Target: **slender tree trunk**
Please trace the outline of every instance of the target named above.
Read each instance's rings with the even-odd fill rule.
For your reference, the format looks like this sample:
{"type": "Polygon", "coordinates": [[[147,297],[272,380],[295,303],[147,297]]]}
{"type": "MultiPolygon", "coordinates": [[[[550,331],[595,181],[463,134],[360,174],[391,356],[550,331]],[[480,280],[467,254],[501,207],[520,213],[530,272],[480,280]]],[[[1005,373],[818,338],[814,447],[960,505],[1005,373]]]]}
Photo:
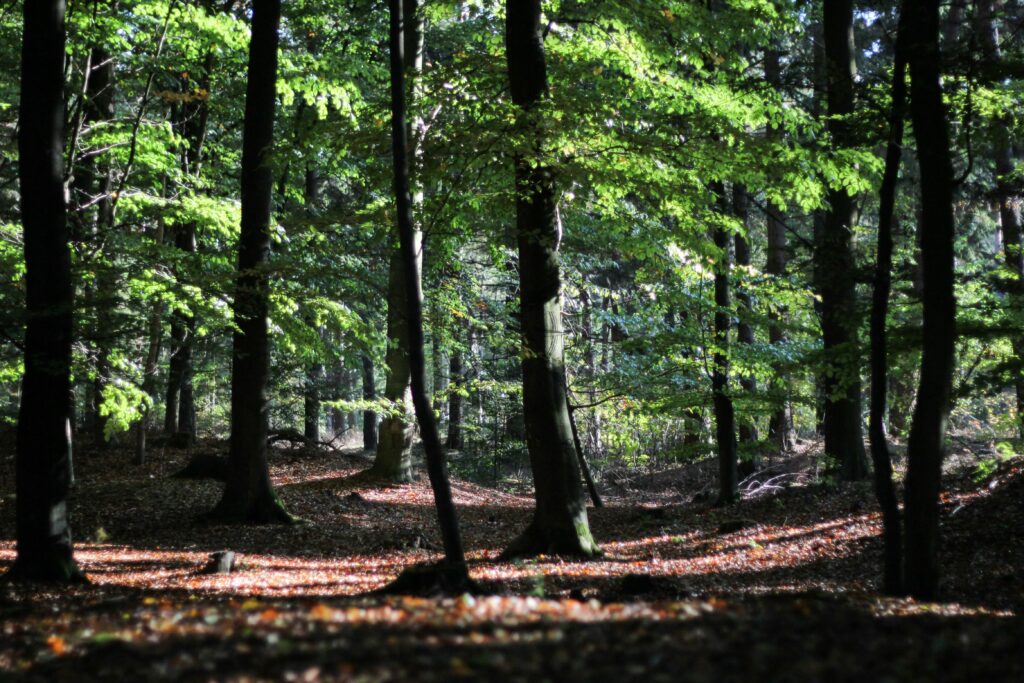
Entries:
{"type": "Polygon", "coordinates": [[[233,337],[232,400],[228,474],[224,493],[212,515],[233,521],[268,522],[292,521],[274,491],[270,480],[267,458],[268,405],[266,396],[269,370],[269,349],[267,323],[269,292],[268,264],[271,250],[270,228],[273,181],[270,158],[273,142],[280,0],[254,0],[243,133],[242,178],[241,188],[242,214],[234,310],[237,329],[233,337]]]}
{"type": "Polygon", "coordinates": [[[942,95],[938,44],[939,22],[939,0],[905,0],[904,10],[907,14],[907,58],[911,79],[910,97],[913,128],[919,158],[922,214],[920,239],[923,281],[923,329],[921,375],[908,446],[908,466],[905,490],[906,547],[904,587],[916,599],[935,599],[939,589],[939,499],[946,419],[949,411],[952,376],[955,360],[954,238],[952,167],[946,110],[942,95]]]}
{"type": "MultiPolygon", "coordinates": [[[[992,126],[993,149],[996,178],[996,198],[999,208],[1000,234],[1006,267],[1017,277],[1004,287],[1012,307],[1018,312],[1022,306],[1022,283],[1024,279],[1024,251],[1021,246],[1021,198],[1014,188],[1013,175],[1015,171],[1011,133],[1011,120],[1008,116],[994,119],[992,126]]],[[[983,57],[990,67],[998,67],[1002,61],[998,30],[994,20],[996,9],[995,0],[980,0],[977,4],[977,21],[983,57]]],[[[1024,335],[1017,333],[1010,340],[1018,365],[1014,385],[1016,400],[1018,436],[1024,440],[1024,335]]]]}
{"type": "MultiPolygon", "coordinates": [[[[729,365],[729,342],[731,323],[731,307],[730,284],[731,258],[728,232],[720,223],[714,229],[714,242],[719,251],[714,267],[714,295],[715,305],[714,328],[715,350],[713,356],[713,373],[712,377],[713,405],[716,427],[716,442],[719,464],[719,486],[718,505],[727,505],[738,499],[738,475],[737,446],[733,403],[728,391],[729,365]]],[[[712,187],[723,213],[725,205],[724,188],[721,182],[714,182],[712,187]]]]}
{"type": "MultiPolygon", "coordinates": [[[[736,233],[734,240],[736,266],[747,270],[751,264],[749,237],[749,198],[746,188],[741,185],[733,184],[733,214],[742,222],[744,233],[736,233]]],[[[758,431],[752,415],[741,420],[739,426],[739,441],[748,446],[739,465],[739,475],[745,477],[760,468],[760,461],[757,451],[756,443],[759,438],[758,431]]],[[[736,297],[739,305],[738,309],[737,342],[752,347],[755,342],[755,334],[751,319],[753,315],[753,300],[747,288],[738,286],[736,297]]],[[[757,389],[756,380],[751,376],[741,376],[740,385],[747,397],[753,399],[757,389]]]]}
{"type": "MultiPolygon", "coordinates": [[[[403,31],[406,27],[403,18],[403,0],[390,0],[390,49],[392,120],[392,140],[397,220],[404,278],[409,359],[413,402],[425,449],[428,473],[434,496],[447,564],[458,566],[459,580],[469,583],[457,515],[451,493],[445,457],[427,390],[420,280],[421,242],[417,237],[413,220],[409,165],[410,161],[407,137],[405,75],[407,64],[403,56],[403,31]]],[[[415,3],[406,0],[405,5],[414,13],[418,13],[415,3]]],[[[409,23],[422,26],[414,19],[409,23]]]]}
{"type": "MultiPolygon", "coordinates": [[[[789,399],[789,379],[781,366],[775,365],[772,390],[782,397],[778,407],[771,416],[769,422],[769,437],[781,453],[794,448],[796,437],[794,427],[791,403],[789,399]]],[[[774,278],[781,279],[786,275],[789,254],[782,208],[775,204],[769,204],[766,219],[767,252],[765,272],[774,278]]],[[[782,85],[779,51],[769,49],[765,54],[765,79],[775,89],[781,91],[782,85]]],[[[769,342],[774,345],[784,345],[787,340],[782,324],[783,314],[773,308],[768,332],[769,342]]],[[[783,131],[781,127],[772,126],[768,130],[769,137],[777,143],[782,141],[783,131]]]]}
{"type": "Polygon", "coordinates": [[[561,305],[561,281],[557,256],[559,240],[552,171],[543,161],[543,135],[537,105],[547,96],[548,88],[541,22],[541,0],[507,0],[506,9],[505,42],[512,101],[518,107],[517,126],[529,141],[529,149],[517,151],[515,158],[516,224],[519,257],[520,319],[523,342],[522,365],[526,438],[534,481],[536,506],[532,523],[505,551],[506,557],[544,553],[590,556],[600,553],[590,531],[573,440],[565,388],[564,346],[561,305]]]}
{"type": "Polygon", "coordinates": [[[449,358],[449,387],[448,410],[448,429],[446,445],[448,449],[459,450],[463,449],[462,416],[464,399],[462,394],[465,386],[465,377],[462,352],[458,349],[453,349],[449,358]]]}
{"type": "MultiPolygon", "coordinates": [[[[196,425],[193,380],[194,375],[193,362],[196,328],[196,319],[194,313],[190,312],[180,315],[180,337],[178,349],[173,360],[176,366],[173,373],[178,383],[178,413],[175,433],[190,443],[196,438],[196,425]]],[[[179,226],[175,236],[175,243],[178,249],[190,254],[195,254],[197,248],[194,222],[179,226]]]]}
{"type": "MultiPolygon", "coordinates": [[[[162,321],[164,306],[162,301],[156,299],[152,304],[149,321],[147,354],[144,363],[142,391],[153,402],[156,398],[156,375],[159,358],[163,325],[162,321]]],[[[143,465],[146,461],[146,441],[152,414],[152,404],[144,407],[142,416],[135,427],[135,445],[134,464],[143,465]]],[[[164,221],[158,221],[153,243],[160,247],[164,240],[164,221]]]]}
{"type": "MultiPolygon", "coordinates": [[[[316,361],[307,368],[304,389],[304,418],[303,433],[308,446],[314,446],[321,441],[320,426],[322,409],[321,404],[321,392],[326,382],[325,368],[322,362],[316,361]]],[[[305,174],[304,193],[305,212],[307,217],[311,222],[315,219],[320,201],[320,177],[316,170],[308,167],[305,174]]],[[[323,340],[326,333],[322,328],[319,332],[319,337],[323,340]]]]}
{"type": "Polygon", "coordinates": [[[170,338],[170,357],[165,401],[164,434],[171,437],[178,431],[179,399],[182,378],[184,369],[178,357],[181,350],[186,331],[179,316],[175,314],[172,320],[170,338]]]}
{"type": "MultiPolygon", "coordinates": [[[[373,359],[364,354],[361,359],[362,393],[364,401],[372,401],[376,399],[375,369],[373,359]]],[[[363,414],[363,448],[367,451],[374,451],[377,446],[377,414],[374,410],[364,409],[363,414]]]]}
{"type": "MultiPolygon", "coordinates": [[[[857,336],[859,321],[854,284],[855,263],[851,245],[852,231],[857,222],[854,198],[844,188],[829,190],[830,209],[815,245],[815,274],[821,297],[821,312],[824,349],[829,368],[824,377],[825,404],[824,425],[826,453],[836,460],[836,474],[844,481],[861,480],[868,474],[861,429],[860,364],[857,336]]],[[[835,146],[841,150],[854,144],[852,126],[848,118],[854,111],[854,83],[855,71],[852,0],[830,0],[824,4],[824,39],[828,108],[828,128],[835,146]]]]}
{"type": "Polygon", "coordinates": [[[871,383],[869,433],[876,494],[882,512],[884,545],[883,572],[883,589],[888,595],[900,594],[902,579],[902,530],[897,498],[893,481],[891,459],[886,438],[885,425],[888,379],[887,340],[886,324],[891,287],[893,240],[892,233],[895,196],[902,152],[904,121],[906,113],[906,64],[904,43],[906,32],[906,13],[901,11],[901,21],[896,42],[892,91],[892,104],[889,139],[886,152],[884,177],[880,191],[877,259],[871,313],[871,383]]]}
{"type": "Polygon", "coordinates": [[[21,89],[18,144],[21,217],[23,221],[27,316],[23,379],[16,440],[16,558],[7,578],[66,582],[84,579],[73,558],[67,508],[71,469],[70,412],[70,375],[73,293],[63,177],[64,105],[65,5],[62,0],[34,0],[24,4],[21,83],[32,85],[21,89]]]}

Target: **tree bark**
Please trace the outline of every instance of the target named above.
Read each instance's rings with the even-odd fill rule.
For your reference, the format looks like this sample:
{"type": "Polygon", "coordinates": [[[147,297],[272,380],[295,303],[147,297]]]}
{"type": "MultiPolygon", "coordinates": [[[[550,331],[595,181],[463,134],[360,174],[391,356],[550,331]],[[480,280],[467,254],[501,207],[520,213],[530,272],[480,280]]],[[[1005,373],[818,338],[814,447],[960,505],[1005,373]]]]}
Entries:
{"type": "Polygon", "coordinates": [[[254,0],[243,135],[241,196],[242,214],[234,310],[236,329],[233,338],[231,429],[229,445],[228,475],[223,496],[211,515],[231,521],[264,522],[287,522],[293,519],[284,509],[271,484],[267,460],[268,403],[266,395],[269,371],[269,348],[267,323],[269,292],[268,266],[271,248],[270,227],[273,183],[271,157],[273,137],[278,49],[278,29],[281,9],[280,0],[254,0]]]}
{"type": "MultiPolygon", "coordinates": [[[[725,227],[720,223],[713,229],[713,240],[719,252],[716,258],[714,270],[714,297],[715,303],[714,328],[715,350],[713,356],[712,388],[719,466],[719,490],[717,505],[727,505],[738,500],[738,475],[737,446],[733,403],[728,391],[731,312],[730,278],[731,264],[729,237],[725,227]]],[[[718,199],[720,210],[725,213],[724,185],[717,181],[712,184],[712,190],[718,199]]]]}
{"type": "Polygon", "coordinates": [[[888,380],[887,337],[886,325],[891,288],[894,206],[902,150],[906,104],[906,66],[904,41],[906,34],[906,14],[901,11],[901,23],[898,29],[893,70],[892,99],[889,138],[886,151],[884,176],[880,190],[877,255],[870,324],[871,381],[869,434],[876,495],[882,512],[884,548],[883,565],[883,589],[887,594],[896,595],[902,591],[902,525],[892,473],[892,465],[886,437],[885,426],[888,380]]]}
{"type": "MultiPolygon", "coordinates": [[[[407,482],[412,480],[411,448],[415,429],[410,413],[412,405],[409,353],[409,324],[406,318],[406,294],[413,289],[404,281],[405,273],[400,250],[394,250],[391,255],[389,266],[388,295],[388,350],[386,356],[385,398],[392,404],[394,410],[381,420],[376,454],[372,470],[375,475],[393,482],[407,482]]],[[[418,0],[403,0],[402,14],[405,19],[402,48],[404,64],[405,97],[411,99],[423,62],[423,16],[418,7],[418,0]]],[[[412,213],[422,201],[422,193],[411,194],[412,213]]],[[[414,219],[414,239],[420,243],[422,237],[414,219]]],[[[408,161],[410,167],[415,164],[415,142],[408,161]]],[[[414,140],[414,131],[408,129],[407,121],[406,140],[414,140]]],[[[421,251],[418,245],[414,252],[421,259],[421,251]]],[[[421,264],[415,269],[419,278],[421,264]]],[[[415,283],[415,289],[420,289],[420,283],[415,283]]]]}
{"type": "Polygon", "coordinates": [[[572,434],[565,388],[564,345],[561,304],[561,282],[557,254],[559,242],[552,171],[542,160],[543,135],[537,105],[546,97],[548,89],[539,0],[507,0],[506,5],[505,44],[512,101],[518,108],[517,127],[530,141],[530,150],[519,150],[515,156],[516,226],[519,258],[520,320],[523,343],[522,366],[526,439],[534,481],[536,507],[531,525],[504,551],[507,557],[548,553],[591,557],[601,552],[591,535],[572,434]]]}
{"type": "MultiPolygon", "coordinates": [[[[749,237],[749,198],[746,188],[735,183],[732,188],[733,192],[733,212],[743,225],[743,233],[735,233],[734,240],[736,266],[748,269],[751,263],[749,237]]],[[[757,428],[752,415],[748,415],[739,423],[739,442],[748,446],[739,464],[739,476],[748,476],[761,467],[756,445],[759,437],[757,428]]],[[[738,307],[737,342],[751,347],[755,342],[755,334],[751,319],[753,315],[753,300],[747,288],[738,286],[736,295],[738,307]]],[[[747,397],[753,399],[757,390],[756,380],[751,376],[741,376],[740,385],[747,397]]]]}
{"type": "MultiPolygon", "coordinates": [[[[782,453],[794,448],[796,438],[789,392],[789,380],[782,368],[776,364],[772,389],[783,398],[769,420],[769,438],[782,453]]],[[[781,207],[770,203],[767,210],[766,223],[767,251],[765,272],[777,280],[785,277],[789,255],[785,225],[781,207]]],[[[773,49],[765,52],[765,79],[774,89],[781,91],[782,83],[779,52],[773,49]]],[[[773,309],[768,332],[769,342],[774,345],[784,345],[787,340],[782,324],[783,314],[773,309]]],[[[768,128],[768,136],[777,143],[782,142],[783,132],[782,127],[772,126],[768,128]]]]}
{"type": "MultiPolygon", "coordinates": [[[[422,436],[426,457],[428,474],[433,491],[447,564],[458,568],[461,581],[468,583],[469,579],[456,512],[451,493],[445,457],[427,389],[422,306],[422,293],[420,287],[421,242],[417,236],[413,220],[409,165],[410,159],[407,136],[405,75],[408,61],[403,58],[403,43],[408,44],[408,36],[403,40],[403,31],[407,27],[403,17],[403,4],[419,17],[417,5],[407,0],[390,0],[390,56],[394,182],[401,261],[404,275],[408,349],[413,405],[422,436]]],[[[421,25],[419,19],[412,19],[408,25],[421,25]]]]}
{"type": "Polygon", "coordinates": [[[21,83],[28,85],[21,90],[18,131],[20,206],[24,237],[27,318],[22,389],[16,440],[16,559],[6,578],[66,582],[84,579],[73,558],[67,503],[71,473],[70,409],[70,376],[73,292],[63,177],[64,108],[65,5],[62,0],[36,0],[24,3],[21,83]]]}
{"type": "MultiPolygon", "coordinates": [[[[364,354],[361,359],[362,394],[364,401],[372,401],[376,399],[375,373],[373,359],[364,354]]],[[[377,414],[375,410],[363,409],[363,448],[367,451],[374,451],[377,446],[377,414]]]]}
{"type": "MultiPolygon", "coordinates": [[[[825,358],[829,368],[824,377],[825,406],[824,419],[825,453],[835,459],[836,474],[842,481],[857,481],[868,475],[861,428],[860,369],[857,335],[859,320],[854,283],[855,263],[851,245],[852,230],[857,221],[854,198],[844,188],[829,190],[830,207],[814,247],[815,274],[821,299],[821,320],[825,358]]],[[[828,129],[835,147],[842,149],[853,145],[853,132],[849,117],[854,113],[854,85],[855,71],[852,0],[830,0],[824,4],[824,39],[828,111],[828,129]]]]}
{"type": "Polygon", "coordinates": [[[922,308],[923,314],[921,375],[908,446],[908,466],[905,489],[906,546],[904,588],[916,599],[935,599],[939,589],[939,495],[944,447],[944,436],[955,356],[954,240],[952,167],[946,110],[942,97],[939,48],[939,0],[905,0],[904,10],[907,14],[907,60],[911,77],[910,108],[919,161],[922,212],[920,238],[923,284],[922,308]]]}
{"type": "MultiPolygon", "coordinates": [[[[149,321],[147,354],[144,363],[142,390],[152,403],[156,397],[156,375],[159,358],[163,325],[162,321],[164,309],[163,302],[158,299],[152,303],[149,321]]],[[[152,404],[143,407],[143,413],[141,418],[135,426],[135,441],[134,464],[143,465],[146,461],[146,443],[152,412],[152,404]]],[[[158,247],[162,245],[164,240],[164,222],[159,220],[154,237],[154,242],[158,247]]]]}
{"type": "Polygon", "coordinates": [[[465,376],[463,362],[462,351],[457,348],[452,350],[449,359],[449,386],[448,409],[448,427],[446,447],[453,450],[459,450],[463,449],[462,416],[464,399],[462,394],[465,386],[465,376]]]}

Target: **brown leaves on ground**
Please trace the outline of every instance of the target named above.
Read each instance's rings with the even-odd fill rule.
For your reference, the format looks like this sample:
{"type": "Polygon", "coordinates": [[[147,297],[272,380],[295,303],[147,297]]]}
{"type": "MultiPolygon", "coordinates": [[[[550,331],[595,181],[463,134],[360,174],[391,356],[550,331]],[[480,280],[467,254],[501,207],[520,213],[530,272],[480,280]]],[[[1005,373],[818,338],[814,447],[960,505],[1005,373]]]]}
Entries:
{"type": "MultiPolygon", "coordinates": [[[[79,458],[73,506],[77,558],[93,585],[68,589],[14,585],[0,587],[0,676],[34,680],[445,680],[456,678],[527,680],[676,680],[682,671],[690,680],[866,680],[1021,680],[1021,568],[1024,564],[1024,466],[1008,465],[980,487],[962,478],[943,496],[945,593],[954,602],[932,605],[874,595],[880,561],[879,520],[868,484],[835,491],[818,486],[797,486],[722,510],[682,502],[678,489],[610,499],[608,508],[590,511],[593,530],[606,554],[600,561],[572,562],[549,556],[518,563],[496,562],[499,551],[529,520],[532,500],[464,482],[453,482],[473,577],[493,594],[437,599],[365,597],[411,564],[439,558],[440,545],[428,483],[380,487],[359,474],[366,464],[351,454],[275,451],[272,476],[287,508],[308,522],[296,527],[206,525],[194,520],[219,497],[219,483],[168,479],[185,461],[182,452],[167,451],[144,468],[126,466],[128,454],[115,450],[79,458]],[[235,572],[207,575],[199,571],[218,549],[237,552],[235,572]]],[[[13,499],[0,489],[0,539],[13,537],[13,499]]],[[[13,541],[0,540],[0,568],[14,560],[13,541]]]]}

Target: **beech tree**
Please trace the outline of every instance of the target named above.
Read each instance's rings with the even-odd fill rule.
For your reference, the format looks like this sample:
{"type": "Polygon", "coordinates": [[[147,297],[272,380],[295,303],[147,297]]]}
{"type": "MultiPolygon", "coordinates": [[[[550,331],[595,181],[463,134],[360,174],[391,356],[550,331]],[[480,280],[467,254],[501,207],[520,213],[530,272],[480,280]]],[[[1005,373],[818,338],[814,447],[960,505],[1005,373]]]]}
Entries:
{"type": "Polygon", "coordinates": [[[68,496],[71,477],[70,378],[73,294],[63,175],[64,113],[65,3],[61,0],[41,0],[24,3],[21,82],[32,86],[21,89],[18,146],[21,220],[24,227],[24,252],[27,316],[24,349],[24,366],[16,445],[16,558],[7,578],[64,582],[84,580],[73,558],[68,512],[68,496]]]}
{"type": "Polygon", "coordinates": [[[923,285],[922,307],[923,311],[921,372],[908,446],[908,463],[905,494],[905,546],[904,585],[909,594],[918,599],[936,599],[939,589],[939,494],[945,446],[946,419],[949,413],[956,333],[956,302],[954,294],[954,255],[953,174],[947,118],[941,84],[941,61],[939,49],[939,0],[904,0],[903,10],[906,14],[906,49],[910,78],[910,109],[920,171],[921,219],[920,243],[923,285]]]}
{"type": "Polygon", "coordinates": [[[226,486],[221,499],[212,513],[214,517],[253,522],[289,522],[292,518],[284,509],[271,485],[267,460],[269,345],[267,325],[269,290],[268,266],[271,250],[270,226],[273,183],[271,152],[274,138],[275,93],[278,53],[278,29],[281,11],[280,0],[254,0],[243,137],[241,194],[242,214],[234,308],[236,330],[233,337],[231,384],[231,425],[226,486]]]}
{"type": "MultiPolygon", "coordinates": [[[[836,460],[837,473],[841,479],[851,481],[865,478],[867,470],[861,430],[859,345],[857,339],[859,320],[854,282],[855,262],[850,243],[852,231],[857,222],[856,203],[848,188],[831,188],[828,194],[829,209],[817,234],[814,252],[816,279],[821,298],[821,323],[825,360],[828,366],[824,374],[824,427],[825,453],[836,460]]],[[[855,112],[854,85],[856,66],[854,53],[853,0],[828,0],[824,5],[823,29],[828,123],[827,127],[836,148],[852,147],[854,131],[849,117],[855,112]]]]}
{"type": "Polygon", "coordinates": [[[510,0],[506,2],[505,45],[512,101],[518,109],[516,130],[522,137],[522,146],[515,156],[516,227],[519,261],[520,311],[522,345],[523,406],[528,450],[533,474],[536,506],[531,524],[505,551],[506,557],[543,553],[592,556],[600,552],[590,532],[565,391],[564,342],[561,314],[562,287],[558,261],[559,231],[557,223],[553,171],[544,158],[540,105],[548,91],[541,19],[541,0],[510,0]]]}

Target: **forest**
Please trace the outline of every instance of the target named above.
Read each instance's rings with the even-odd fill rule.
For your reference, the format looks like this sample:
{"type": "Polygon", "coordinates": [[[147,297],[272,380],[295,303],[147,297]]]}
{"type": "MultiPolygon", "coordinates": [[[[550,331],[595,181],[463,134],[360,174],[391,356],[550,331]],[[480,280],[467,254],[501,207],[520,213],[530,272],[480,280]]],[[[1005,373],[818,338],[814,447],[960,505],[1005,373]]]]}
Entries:
{"type": "Polygon", "coordinates": [[[401,680],[1024,681],[1024,196],[1024,3],[1005,0],[0,0],[0,680],[375,681],[401,680]]]}

